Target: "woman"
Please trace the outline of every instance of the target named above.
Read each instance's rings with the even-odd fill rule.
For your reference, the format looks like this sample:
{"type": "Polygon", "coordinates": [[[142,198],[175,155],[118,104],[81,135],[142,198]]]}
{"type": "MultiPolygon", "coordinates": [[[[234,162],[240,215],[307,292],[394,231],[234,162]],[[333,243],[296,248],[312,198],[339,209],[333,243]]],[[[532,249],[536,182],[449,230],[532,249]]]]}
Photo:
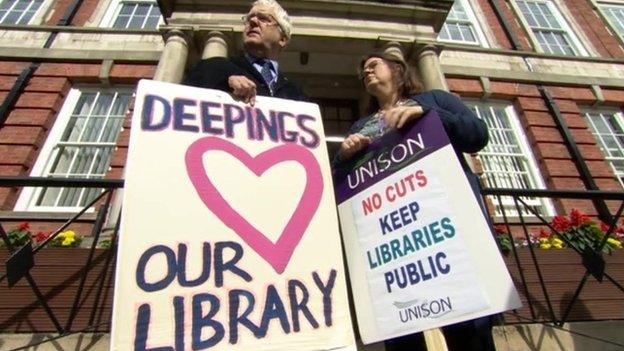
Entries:
{"type": "MultiPolygon", "coordinates": [[[[342,143],[334,161],[334,167],[351,159],[360,151],[366,148],[372,141],[391,129],[400,129],[421,117],[430,110],[435,110],[439,116],[464,171],[475,193],[478,194],[479,187],[476,175],[470,169],[462,153],[474,153],[482,149],[488,142],[487,125],[481,120],[455,96],[442,90],[422,91],[421,85],[415,78],[401,55],[391,52],[371,53],[363,58],[359,67],[360,77],[366,90],[372,97],[368,112],[368,116],[357,121],[351,128],[348,136],[342,143]]],[[[477,350],[482,351],[495,350],[491,334],[491,325],[487,317],[448,326],[443,328],[449,350],[477,350]]],[[[386,341],[386,350],[426,350],[422,334],[414,334],[386,341]]]]}
{"type": "Polygon", "coordinates": [[[350,129],[347,137],[341,145],[334,162],[342,162],[348,160],[389,129],[396,128],[400,129],[411,121],[418,119],[430,110],[434,110],[438,113],[455,151],[465,172],[473,178],[472,185],[475,177],[461,153],[474,153],[482,149],[488,142],[487,126],[484,122],[476,117],[472,111],[461,102],[456,96],[441,90],[422,91],[422,86],[414,77],[403,58],[398,54],[391,52],[371,53],[363,58],[359,67],[359,73],[366,90],[371,96],[371,102],[368,109],[368,116],[357,121],[350,129]]]}

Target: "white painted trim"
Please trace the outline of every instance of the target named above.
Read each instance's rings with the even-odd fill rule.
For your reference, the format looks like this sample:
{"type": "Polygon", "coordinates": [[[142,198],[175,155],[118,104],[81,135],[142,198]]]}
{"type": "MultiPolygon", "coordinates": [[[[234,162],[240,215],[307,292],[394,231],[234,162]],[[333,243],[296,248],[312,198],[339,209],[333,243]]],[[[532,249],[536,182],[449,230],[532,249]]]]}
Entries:
{"type": "Polygon", "coordinates": [[[28,25],[39,25],[43,23],[47,16],[53,2],[53,0],[44,0],[31,19],[29,20],[28,25]]]}
{"type": "MultiPolygon", "coordinates": [[[[53,126],[49,133],[43,146],[40,151],[36,161],[30,173],[30,177],[41,176],[46,173],[50,168],[50,162],[53,158],[53,151],[67,124],[71,115],[73,109],[77,103],[81,93],[80,89],[72,88],[66,97],[62,107],[57,116],[53,126]]],[[[35,211],[35,207],[31,205],[40,193],[41,188],[29,187],[24,187],[16,203],[14,211],[35,211]]]]}
{"type": "MultiPolygon", "coordinates": [[[[465,100],[468,102],[477,106],[489,108],[489,107],[502,108],[504,112],[508,117],[522,153],[527,159],[530,176],[536,189],[546,189],[546,186],[532,150],[529,146],[528,140],[524,132],[524,129],[520,123],[519,117],[511,103],[507,101],[489,100],[465,100]]],[[[552,203],[549,199],[539,198],[546,216],[551,216],[555,214],[555,210],[552,203]]],[[[495,206],[499,206],[497,202],[495,206]]]]}
{"type": "MultiPolygon", "coordinates": [[[[156,0],[111,0],[108,5],[106,11],[103,16],[99,23],[99,27],[112,28],[121,8],[121,4],[125,2],[129,2],[136,3],[140,2],[149,3],[153,4],[157,6],[156,0]]],[[[158,25],[164,24],[164,21],[162,15],[159,20],[158,25]]]]}
{"type": "Polygon", "coordinates": [[[577,22],[575,17],[573,16],[568,7],[565,0],[552,0],[556,2],[556,6],[561,13],[565,19],[566,24],[571,27],[572,33],[582,46],[587,51],[587,55],[583,56],[590,56],[595,57],[599,56],[597,49],[593,46],[592,42],[586,35],[581,25],[577,22]]]}
{"type": "MultiPolygon", "coordinates": [[[[570,21],[570,18],[565,18],[558,5],[552,0],[523,0],[521,1],[539,2],[546,3],[557,19],[564,28],[563,28],[570,37],[576,50],[579,52],[579,56],[590,56],[585,46],[581,43],[576,34],[569,25],[570,21]]],[[[535,51],[541,53],[546,53],[539,43],[532,29],[518,6],[517,1],[519,0],[512,0],[510,3],[512,8],[531,42],[535,51]]]]}
{"type": "MultiPolygon", "coordinates": [[[[124,86],[106,88],[94,86],[84,86],[82,87],[74,87],[69,91],[43,146],[40,151],[36,161],[29,175],[32,177],[39,177],[48,174],[57,151],[56,147],[70,119],[72,113],[82,94],[95,91],[100,92],[114,91],[120,93],[129,93],[133,91],[133,88],[124,86]]],[[[14,207],[14,211],[58,212],[78,212],[81,208],[76,207],[58,207],[35,206],[34,203],[39,196],[43,188],[41,187],[24,187],[14,207]]],[[[89,209],[90,213],[94,209],[89,209]]]]}
{"type": "MultiPolygon", "coordinates": [[[[594,108],[586,106],[580,108],[581,114],[588,124],[590,128],[588,128],[594,139],[596,139],[595,132],[593,128],[593,124],[586,115],[587,113],[594,114],[604,114],[613,115],[615,118],[615,120],[621,130],[624,131],[624,115],[621,109],[613,107],[600,107],[594,108]]],[[[601,152],[605,160],[609,165],[616,179],[621,186],[624,187],[624,181],[618,176],[616,171],[612,163],[607,157],[611,157],[602,150],[602,145],[600,140],[596,140],[596,144],[599,149],[601,149],[601,152]]],[[[624,153],[624,147],[619,149],[624,153]]],[[[624,177],[624,173],[620,176],[624,177]]]]}
{"type": "Polygon", "coordinates": [[[115,3],[119,0],[100,0],[96,8],[93,12],[89,19],[85,24],[85,27],[107,27],[99,24],[103,23],[103,19],[111,7],[111,3],[115,2],[115,3]]]}
{"type": "Polygon", "coordinates": [[[37,11],[36,11],[34,15],[29,22],[30,25],[38,25],[44,23],[44,22],[52,13],[51,9],[53,2],[53,0],[45,0],[37,11]]]}
{"type": "MultiPolygon", "coordinates": [[[[529,143],[526,134],[524,133],[524,129],[520,123],[519,117],[512,104],[506,103],[505,112],[510,119],[513,126],[514,132],[519,141],[522,152],[527,156],[527,160],[529,164],[529,169],[535,185],[539,189],[547,189],[546,185],[544,181],[534,154],[532,150],[529,146],[529,143]]],[[[541,200],[547,215],[554,215],[555,211],[551,201],[542,197],[541,200]]]]}
{"type": "Polygon", "coordinates": [[[618,39],[620,43],[620,47],[622,48],[624,43],[624,32],[620,34],[615,30],[614,26],[605,13],[601,6],[602,5],[621,7],[624,9],[624,0],[591,0],[592,3],[601,19],[605,22],[605,27],[618,39]]]}
{"type": "Polygon", "coordinates": [[[459,43],[457,44],[472,45],[479,46],[488,48],[489,46],[488,41],[481,27],[481,23],[477,20],[473,6],[468,0],[456,0],[464,9],[473,30],[478,43],[473,43],[448,39],[441,39],[438,34],[437,40],[442,42],[459,43]]]}
{"type": "Polygon", "coordinates": [[[475,0],[467,0],[470,4],[472,9],[477,20],[479,29],[483,32],[483,34],[485,41],[490,47],[495,48],[501,48],[502,46],[498,43],[495,35],[491,27],[483,10],[475,0]]]}

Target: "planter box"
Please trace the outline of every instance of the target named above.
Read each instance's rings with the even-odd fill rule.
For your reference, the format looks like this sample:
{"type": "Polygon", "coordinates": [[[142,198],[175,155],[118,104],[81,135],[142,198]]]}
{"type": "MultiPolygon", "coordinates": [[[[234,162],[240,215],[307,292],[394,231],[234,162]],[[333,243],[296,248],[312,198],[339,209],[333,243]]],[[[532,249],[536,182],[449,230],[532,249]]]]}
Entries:
{"type": "MultiPolygon", "coordinates": [[[[523,307],[513,312],[504,313],[504,318],[507,323],[524,323],[534,321],[553,321],[548,304],[549,299],[556,320],[560,320],[564,315],[566,309],[586,271],[580,255],[571,249],[555,250],[545,250],[535,249],[536,259],[545,283],[546,293],[542,289],[535,266],[528,248],[517,248],[520,265],[516,262],[513,252],[506,254],[504,259],[522,299],[523,307]],[[524,282],[521,277],[520,268],[524,274],[524,282]]],[[[620,290],[606,278],[600,283],[590,276],[574,305],[566,321],[610,320],[617,319],[624,319],[624,292],[620,290]]],[[[624,250],[618,250],[609,255],[604,255],[606,266],[605,272],[620,284],[624,286],[624,250]]]]}
{"type": "MultiPolygon", "coordinates": [[[[35,265],[30,272],[40,291],[47,301],[54,314],[63,328],[67,325],[76,294],[81,280],[81,271],[85,265],[89,254],[89,249],[77,248],[47,248],[38,252],[35,256],[35,265]]],[[[109,254],[109,249],[96,249],[92,264],[92,268],[87,277],[82,293],[78,311],[72,326],[71,330],[80,330],[90,325],[100,324],[97,328],[89,331],[109,331],[113,294],[114,259],[108,260],[109,254]]],[[[0,330],[5,333],[26,332],[57,332],[55,326],[37,299],[26,279],[22,278],[13,288],[8,288],[5,280],[0,287],[0,330]]],[[[0,261],[5,262],[9,253],[3,248],[0,252],[0,261]]]]}

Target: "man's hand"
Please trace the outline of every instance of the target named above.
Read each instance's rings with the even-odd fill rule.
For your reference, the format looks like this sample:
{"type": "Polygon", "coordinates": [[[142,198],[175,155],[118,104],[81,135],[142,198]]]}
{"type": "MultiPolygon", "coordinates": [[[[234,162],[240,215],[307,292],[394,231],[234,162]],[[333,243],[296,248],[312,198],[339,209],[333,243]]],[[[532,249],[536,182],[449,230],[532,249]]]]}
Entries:
{"type": "Polygon", "coordinates": [[[385,113],[384,118],[386,125],[390,128],[400,129],[407,123],[412,120],[419,118],[423,115],[423,107],[416,105],[418,106],[398,106],[393,108],[389,110],[385,113]]]}
{"type": "Polygon", "coordinates": [[[255,103],[256,96],[257,94],[256,85],[253,81],[246,77],[242,75],[233,75],[228,78],[228,83],[232,91],[233,97],[237,100],[242,101],[249,104],[253,106],[255,103]]]}
{"type": "Polygon", "coordinates": [[[368,137],[358,133],[348,136],[342,143],[338,152],[338,159],[341,161],[345,161],[351,158],[354,154],[363,149],[370,144],[371,139],[368,137]]]}

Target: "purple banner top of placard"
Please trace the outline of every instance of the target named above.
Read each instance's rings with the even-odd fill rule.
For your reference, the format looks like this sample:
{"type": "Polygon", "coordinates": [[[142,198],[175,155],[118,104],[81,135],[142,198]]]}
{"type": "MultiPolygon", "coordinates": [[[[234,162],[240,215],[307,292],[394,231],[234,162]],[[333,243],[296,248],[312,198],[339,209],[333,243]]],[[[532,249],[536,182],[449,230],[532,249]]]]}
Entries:
{"type": "Polygon", "coordinates": [[[334,170],[334,178],[336,198],[337,203],[340,204],[412,163],[451,143],[437,113],[432,109],[410,126],[405,127],[400,130],[394,130],[387,133],[380,138],[375,140],[365,149],[348,162],[344,162],[334,170]]]}

